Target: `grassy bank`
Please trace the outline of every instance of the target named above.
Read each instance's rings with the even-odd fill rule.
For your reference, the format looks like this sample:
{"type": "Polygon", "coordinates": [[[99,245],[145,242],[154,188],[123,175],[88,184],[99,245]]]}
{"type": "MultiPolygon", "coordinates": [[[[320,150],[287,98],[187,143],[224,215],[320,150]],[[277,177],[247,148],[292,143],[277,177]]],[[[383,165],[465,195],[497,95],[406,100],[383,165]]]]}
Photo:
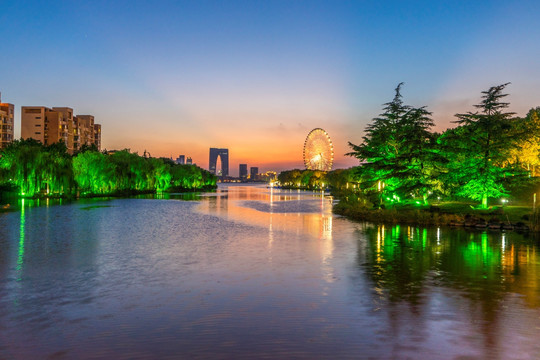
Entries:
{"type": "Polygon", "coordinates": [[[363,201],[355,197],[343,197],[334,207],[333,212],[355,220],[379,223],[394,223],[418,225],[445,225],[479,227],[477,228],[488,227],[497,228],[498,224],[501,228],[510,226],[521,229],[529,228],[534,231],[538,229],[538,221],[531,206],[516,205],[512,206],[494,206],[488,209],[476,209],[472,203],[464,202],[441,202],[427,206],[411,203],[398,204],[382,209],[369,208],[363,201]]]}

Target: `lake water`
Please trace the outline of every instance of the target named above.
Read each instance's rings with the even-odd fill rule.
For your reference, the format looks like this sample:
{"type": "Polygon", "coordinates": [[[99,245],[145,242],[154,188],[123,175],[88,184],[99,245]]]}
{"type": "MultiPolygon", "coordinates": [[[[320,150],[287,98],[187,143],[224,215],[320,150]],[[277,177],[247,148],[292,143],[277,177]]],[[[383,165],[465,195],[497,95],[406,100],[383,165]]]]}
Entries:
{"type": "Polygon", "coordinates": [[[514,232],[469,232],[461,229],[388,226],[356,223],[330,213],[333,199],[320,193],[279,190],[256,186],[223,186],[215,193],[184,197],[172,195],[169,199],[133,199],[89,200],[57,205],[42,201],[39,207],[27,199],[19,211],[0,214],[0,358],[112,358],[116,359],[161,358],[373,358],[450,359],[455,358],[540,359],[540,250],[536,240],[514,232]]]}

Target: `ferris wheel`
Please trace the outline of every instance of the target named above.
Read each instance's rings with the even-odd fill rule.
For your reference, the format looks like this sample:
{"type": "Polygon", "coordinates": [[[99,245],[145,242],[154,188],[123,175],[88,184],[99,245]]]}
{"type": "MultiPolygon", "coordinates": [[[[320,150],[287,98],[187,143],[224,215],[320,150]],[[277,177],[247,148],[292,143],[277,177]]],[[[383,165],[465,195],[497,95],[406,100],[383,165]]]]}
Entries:
{"type": "Polygon", "coordinates": [[[320,128],[314,128],[308,135],[305,141],[303,152],[306,169],[313,170],[330,171],[332,167],[334,153],[333,152],[333,145],[327,132],[320,128]]]}

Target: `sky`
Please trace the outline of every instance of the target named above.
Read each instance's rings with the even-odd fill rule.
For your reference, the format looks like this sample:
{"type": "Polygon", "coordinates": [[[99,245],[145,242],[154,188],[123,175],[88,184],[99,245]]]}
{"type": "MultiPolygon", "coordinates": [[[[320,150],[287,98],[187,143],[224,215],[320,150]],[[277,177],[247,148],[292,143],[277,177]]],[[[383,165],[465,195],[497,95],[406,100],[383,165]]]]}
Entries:
{"type": "Polygon", "coordinates": [[[507,88],[510,110],[523,117],[531,107],[540,106],[540,27],[537,20],[540,9],[539,1],[267,1],[48,1],[0,0],[0,89],[3,101],[16,105],[15,137],[20,137],[20,106],[70,106],[78,114],[92,114],[102,126],[102,149],[128,149],[141,154],[146,150],[153,156],[176,157],[181,154],[192,157],[199,166],[208,169],[209,147],[229,148],[231,175],[237,175],[239,162],[258,167],[260,171],[303,168],[302,150],[305,138],[311,129],[319,127],[327,131],[334,145],[334,168],[345,168],[359,164],[356,159],[343,155],[350,150],[348,142],[361,143],[365,127],[393,97],[395,87],[401,82],[404,103],[414,106],[425,106],[432,112],[437,132],[453,126],[454,114],[475,110],[472,106],[480,101],[481,92],[495,85],[512,82],[507,88]]]}

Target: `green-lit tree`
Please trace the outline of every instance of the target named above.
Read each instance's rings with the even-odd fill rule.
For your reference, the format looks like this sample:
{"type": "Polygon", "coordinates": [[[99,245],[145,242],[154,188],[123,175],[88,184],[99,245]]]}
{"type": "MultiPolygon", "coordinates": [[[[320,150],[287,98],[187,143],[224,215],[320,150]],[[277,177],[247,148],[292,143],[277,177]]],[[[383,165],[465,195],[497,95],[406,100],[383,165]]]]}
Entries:
{"type": "Polygon", "coordinates": [[[46,146],[45,147],[38,157],[43,164],[42,165],[43,170],[42,175],[47,188],[46,194],[54,194],[61,195],[65,193],[70,193],[75,187],[72,163],[72,157],[68,154],[66,145],[62,140],[60,142],[46,146]]]}
{"type": "Polygon", "coordinates": [[[150,166],[149,180],[151,187],[159,192],[166,191],[171,186],[171,182],[172,176],[170,170],[171,164],[167,163],[162,159],[151,158],[146,160],[150,166]]]}
{"type": "Polygon", "coordinates": [[[20,195],[30,197],[34,196],[40,192],[44,177],[46,163],[45,158],[42,154],[44,150],[42,144],[36,140],[32,139],[15,140],[2,150],[0,158],[0,166],[3,170],[3,176],[17,187],[20,195]]]}
{"type": "Polygon", "coordinates": [[[401,119],[411,108],[403,104],[402,98],[400,90],[403,83],[400,83],[395,90],[395,96],[391,102],[384,104],[383,108],[384,112],[374,119],[366,128],[362,143],[358,145],[349,142],[352,151],[346,155],[357,157],[360,161],[361,165],[358,169],[362,185],[366,189],[374,189],[378,190],[382,202],[383,189],[387,192],[394,192],[398,184],[397,184],[394,174],[402,170],[402,165],[398,160],[400,153],[399,131],[401,119]]]}
{"type": "Polygon", "coordinates": [[[512,133],[512,119],[513,113],[505,111],[509,104],[501,100],[508,95],[502,92],[509,83],[495,86],[483,92],[482,100],[479,105],[474,105],[479,111],[462,114],[456,114],[462,137],[458,145],[462,148],[461,151],[466,152],[466,156],[461,156],[459,163],[454,163],[455,176],[462,185],[458,194],[480,202],[482,208],[488,208],[488,198],[497,198],[507,195],[502,181],[505,177],[512,174],[511,169],[506,169],[502,167],[508,156],[508,149],[514,145],[514,137],[512,133]]]}
{"type": "Polygon", "coordinates": [[[411,194],[415,197],[421,197],[424,203],[427,204],[427,198],[431,192],[442,192],[442,183],[439,176],[446,171],[443,164],[447,161],[440,153],[437,147],[437,135],[429,131],[434,124],[430,113],[423,107],[419,108],[411,108],[401,119],[398,137],[400,148],[398,160],[402,167],[396,172],[395,176],[398,180],[397,190],[402,194],[411,194]]]}
{"type": "Polygon", "coordinates": [[[395,88],[395,96],[391,102],[384,104],[383,112],[368,125],[362,143],[358,145],[348,142],[353,151],[346,155],[357,157],[361,161],[361,166],[357,168],[358,177],[362,183],[363,188],[367,189],[376,190],[381,198],[391,196],[398,199],[411,194],[422,197],[425,202],[429,193],[440,186],[437,179],[440,170],[438,165],[442,160],[435,147],[435,136],[429,131],[433,124],[430,113],[424,107],[416,108],[403,104],[402,97],[400,92],[402,83],[395,88]]]}
{"type": "Polygon", "coordinates": [[[80,153],[73,158],[73,168],[75,181],[81,191],[96,194],[102,194],[111,193],[117,190],[116,186],[115,177],[116,172],[114,164],[109,160],[108,156],[96,151],[86,151],[80,153]]]}

